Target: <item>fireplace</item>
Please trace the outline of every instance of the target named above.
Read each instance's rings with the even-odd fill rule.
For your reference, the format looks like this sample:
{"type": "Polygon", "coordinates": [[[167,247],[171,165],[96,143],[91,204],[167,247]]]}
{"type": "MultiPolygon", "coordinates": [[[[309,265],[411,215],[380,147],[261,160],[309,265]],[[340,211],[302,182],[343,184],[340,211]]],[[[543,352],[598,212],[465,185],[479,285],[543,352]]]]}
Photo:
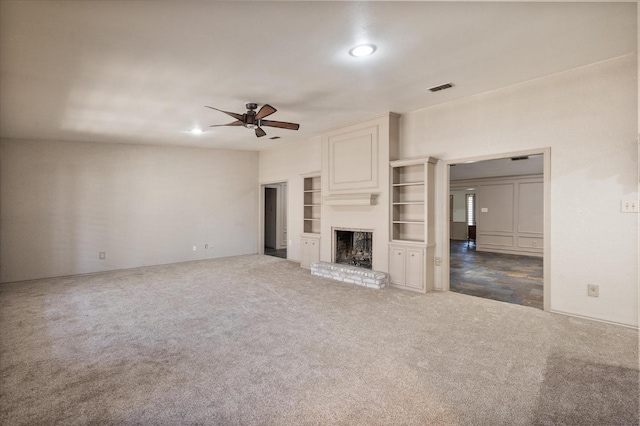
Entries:
{"type": "Polygon", "coordinates": [[[334,229],[334,263],[341,264],[351,265],[367,269],[372,269],[372,231],[366,230],[334,229]]]}

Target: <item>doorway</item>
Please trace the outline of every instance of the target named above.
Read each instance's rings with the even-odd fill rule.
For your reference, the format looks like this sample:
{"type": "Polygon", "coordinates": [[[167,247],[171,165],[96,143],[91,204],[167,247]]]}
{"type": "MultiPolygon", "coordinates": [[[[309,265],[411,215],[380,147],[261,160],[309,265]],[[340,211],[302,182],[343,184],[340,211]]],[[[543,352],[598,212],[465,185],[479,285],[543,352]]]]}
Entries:
{"type": "Polygon", "coordinates": [[[536,151],[521,152],[445,162],[446,174],[446,205],[448,222],[444,229],[445,242],[444,262],[447,267],[443,272],[443,289],[464,294],[549,310],[548,258],[549,226],[549,148],[536,151]]]}
{"type": "Polygon", "coordinates": [[[263,218],[262,229],[263,253],[266,255],[287,259],[287,182],[279,182],[262,185],[263,205],[263,218]]]}

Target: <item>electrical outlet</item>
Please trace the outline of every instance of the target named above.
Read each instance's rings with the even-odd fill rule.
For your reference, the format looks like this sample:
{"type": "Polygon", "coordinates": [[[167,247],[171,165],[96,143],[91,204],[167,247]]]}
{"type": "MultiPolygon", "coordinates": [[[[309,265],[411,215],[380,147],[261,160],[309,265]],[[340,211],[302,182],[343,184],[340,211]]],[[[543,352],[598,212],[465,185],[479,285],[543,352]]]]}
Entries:
{"type": "Polygon", "coordinates": [[[195,244],[193,247],[193,251],[197,251],[197,247],[195,244]]]}
{"type": "Polygon", "coordinates": [[[639,204],[638,200],[622,200],[621,203],[621,212],[628,213],[638,213],[639,211],[639,204]]]}
{"type": "Polygon", "coordinates": [[[99,252],[99,259],[103,260],[106,259],[106,252],[99,252]]]}
{"type": "Polygon", "coordinates": [[[292,244],[292,240],[289,240],[288,243],[289,246],[293,245],[292,244]]]}
{"type": "Polygon", "coordinates": [[[207,244],[205,244],[204,248],[207,249],[209,248],[209,245],[207,244]]]}
{"type": "Polygon", "coordinates": [[[435,265],[437,266],[441,266],[442,264],[442,258],[438,257],[436,257],[435,260],[435,265]]]}
{"type": "Polygon", "coordinates": [[[588,284],[588,296],[593,297],[599,297],[599,286],[597,285],[588,284]]]}

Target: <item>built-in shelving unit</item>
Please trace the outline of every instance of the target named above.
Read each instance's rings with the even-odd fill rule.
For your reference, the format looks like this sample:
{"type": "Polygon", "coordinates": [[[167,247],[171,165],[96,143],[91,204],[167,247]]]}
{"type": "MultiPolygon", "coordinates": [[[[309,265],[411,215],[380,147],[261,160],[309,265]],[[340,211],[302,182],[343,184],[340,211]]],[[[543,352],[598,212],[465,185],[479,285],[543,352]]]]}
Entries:
{"type": "Polygon", "coordinates": [[[303,181],[303,232],[301,236],[301,267],[309,269],[313,263],[320,261],[320,244],[321,222],[322,204],[321,181],[320,171],[302,175],[303,181]]]}
{"type": "Polygon", "coordinates": [[[319,175],[303,177],[304,186],[303,205],[304,213],[303,219],[304,225],[303,233],[320,234],[321,209],[322,205],[321,186],[321,180],[319,175]]]}
{"type": "Polygon", "coordinates": [[[391,229],[391,241],[425,242],[425,223],[426,177],[425,173],[426,167],[424,162],[416,164],[394,165],[392,161],[392,177],[391,190],[392,194],[391,229]]]}
{"type": "Polygon", "coordinates": [[[434,231],[434,180],[436,159],[431,157],[394,161],[390,162],[391,172],[390,234],[389,261],[390,283],[394,286],[414,291],[425,292],[433,289],[434,231]]]}

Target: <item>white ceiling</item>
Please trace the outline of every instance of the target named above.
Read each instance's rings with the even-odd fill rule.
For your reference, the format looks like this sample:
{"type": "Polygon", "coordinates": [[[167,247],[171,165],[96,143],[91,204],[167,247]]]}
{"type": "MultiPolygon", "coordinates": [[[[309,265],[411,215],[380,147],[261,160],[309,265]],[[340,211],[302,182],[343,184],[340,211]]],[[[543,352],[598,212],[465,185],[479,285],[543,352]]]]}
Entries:
{"type": "Polygon", "coordinates": [[[256,150],[311,137],[328,128],[388,111],[404,113],[634,52],[636,48],[636,4],[628,3],[309,2],[102,1],[0,1],[0,137],[196,146],[256,150]],[[279,110],[269,119],[301,123],[299,132],[265,127],[269,136],[257,139],[251,130],[235,127],[208,129],[209,125],[234,121],[230,117],[202,106],[207,105],[242,114],[245,102],[269,103],[279,110]],[[377,53],[367,58],[353,58],[346,53],[353,45],[366,42],[378,45],[377,53]],[[451,81],[454,88],[432,94],[426,88],[451,81]],[[208,131],[196,137],[187,130],[199,125],[208,131]],[[267,140],[272,136],[282,136],[278,141],[267,140]]]}

